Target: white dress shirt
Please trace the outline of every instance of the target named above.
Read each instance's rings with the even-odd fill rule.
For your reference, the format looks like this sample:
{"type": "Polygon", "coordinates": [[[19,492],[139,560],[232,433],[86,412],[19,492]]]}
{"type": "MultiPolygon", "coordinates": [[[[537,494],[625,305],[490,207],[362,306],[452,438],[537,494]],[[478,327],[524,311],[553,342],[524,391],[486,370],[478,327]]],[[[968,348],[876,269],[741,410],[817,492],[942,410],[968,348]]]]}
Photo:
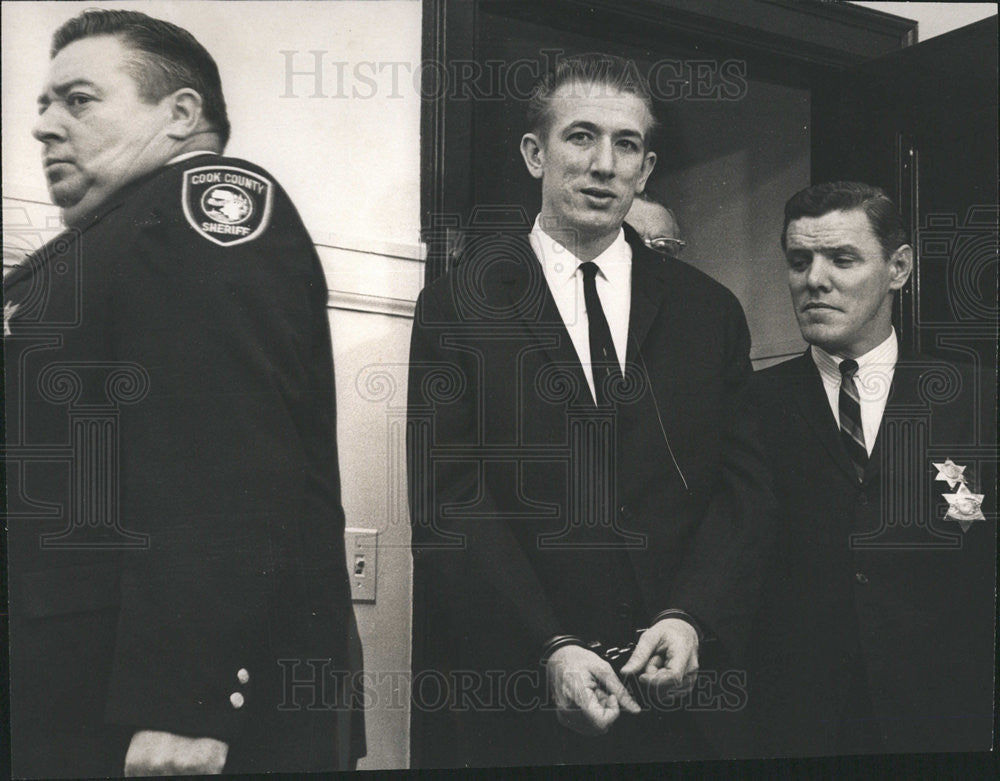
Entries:
{"type": "MultiPolygon", "coordinates": [[[[885,408],[898,356],[898,346],[894,328],[889,337],[873,349],[856,359],[859,367],[854,379],[860,401],[860,409],[866,449],[871,454],[885,408]]],[[[839,394],[841,382],[840,362],[844,359],[832,355],[814,344],[811,348],[811,355],[820,373],[832,412],[839,428],[839,394]]]]}
{"type": "MultiPolygon", "coordinates": [[[[589,323],[586,310],[583,287],[583,273],[578,269],[582,262],[565,245],[544,231],[537,217],[528,240],[542,265],[544,276],[580,361],[592,395],[596,399],[589,345],[589,323]]],[[[625,366],[631,298],[631,273],[632,251],[625,239],[623,230],[619,229],[618,235],[610,246],[592,261],[600,268],[595,280],[596,290],[606,317],[622,373],[625,366]]]]}

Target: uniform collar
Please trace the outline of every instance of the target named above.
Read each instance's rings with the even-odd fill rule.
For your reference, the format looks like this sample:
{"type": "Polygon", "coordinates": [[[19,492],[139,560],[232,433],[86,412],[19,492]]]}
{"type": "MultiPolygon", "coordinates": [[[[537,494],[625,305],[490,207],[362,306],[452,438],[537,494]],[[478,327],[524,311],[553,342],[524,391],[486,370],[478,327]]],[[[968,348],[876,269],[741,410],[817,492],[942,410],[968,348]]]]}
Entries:
{"type": "Polygon", "coordinates": [[[125,201],[130,193],[134,191],[142,184],[153,178],[170,166],[201,155],[220,156],[217,152],[209,150],[196,150],[180,154],[166,161],[163,165],[124,184],[100,204],[86,217],[79,224],[73,227],[79,230],[83,230],[95,224],[125,201]]]}
{"type": "Polygon", "coordinates": [[[165,164],[166,167],[198,156],[205,155],[219,156],[219,153],[211,150],[196,150],[180,154],[168,160],[165,164]]]}

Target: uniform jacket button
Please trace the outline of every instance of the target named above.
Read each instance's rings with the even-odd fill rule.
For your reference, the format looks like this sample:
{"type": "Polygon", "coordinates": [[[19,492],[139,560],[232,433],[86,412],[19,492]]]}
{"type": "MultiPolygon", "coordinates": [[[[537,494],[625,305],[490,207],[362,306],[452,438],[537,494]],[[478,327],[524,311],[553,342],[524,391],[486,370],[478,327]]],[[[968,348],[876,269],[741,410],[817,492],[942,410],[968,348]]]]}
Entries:
{"type": "Polygon", "coordinates": [[[858,496],[858,503],[862,506],[867,506],[868,502],[868,497],[866,493],[862,492],[858,496]]]}
{"type": "Polygon", "coordinates": [[[244,668],[240,668],[237,673],[237,678],[240,684],[246,685],[249,681],[250,677],[248,670],[244,668]]]}
{"type": "Polygon", "coordinates": [[[627,619],[631,618],[631,605],[626,602],[620,602],[617,607],[617,614],[619,618],[623,619],[627,619]]]}
{"type": "Polygon", "coordinates": [[[869,581],[868,577],[862,572],[856,572],[855,577],[858,583],[867,584],[869,581]]]}
{"type": "Polygon", "coordinates": [[[244,697],[241,693],[237,692],[233,692],[230,696],[230,703],[234,709],[239,709],[243,707],[245,701],[244,697]]]}

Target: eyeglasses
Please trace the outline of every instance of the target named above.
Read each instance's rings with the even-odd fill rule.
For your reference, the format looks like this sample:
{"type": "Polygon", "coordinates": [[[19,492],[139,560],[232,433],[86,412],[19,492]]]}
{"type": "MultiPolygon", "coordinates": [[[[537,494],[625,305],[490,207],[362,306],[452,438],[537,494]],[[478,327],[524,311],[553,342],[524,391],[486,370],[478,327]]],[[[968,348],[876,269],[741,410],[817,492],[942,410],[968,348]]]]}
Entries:
{"type": "Polygon", "coordinates": [[[654,251],[665,256],[672,257],[679,255],[687,244],[682,240],[670,237],[655,237],[644,239],[645,245],[654,251]]]}

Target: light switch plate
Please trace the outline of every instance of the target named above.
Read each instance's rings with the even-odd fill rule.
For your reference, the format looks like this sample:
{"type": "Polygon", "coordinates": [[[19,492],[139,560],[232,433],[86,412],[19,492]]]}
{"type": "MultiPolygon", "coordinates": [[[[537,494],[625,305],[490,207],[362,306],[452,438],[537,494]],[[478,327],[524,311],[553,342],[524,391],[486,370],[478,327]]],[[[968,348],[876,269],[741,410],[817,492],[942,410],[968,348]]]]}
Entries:
{"type": "Polygon", "coordinates": [[[376,602],[377,546],[378,531],[374,529],[347,527],[345,531],[345,541],[347,565],[353,602],[372,603],[376,602]]]}

